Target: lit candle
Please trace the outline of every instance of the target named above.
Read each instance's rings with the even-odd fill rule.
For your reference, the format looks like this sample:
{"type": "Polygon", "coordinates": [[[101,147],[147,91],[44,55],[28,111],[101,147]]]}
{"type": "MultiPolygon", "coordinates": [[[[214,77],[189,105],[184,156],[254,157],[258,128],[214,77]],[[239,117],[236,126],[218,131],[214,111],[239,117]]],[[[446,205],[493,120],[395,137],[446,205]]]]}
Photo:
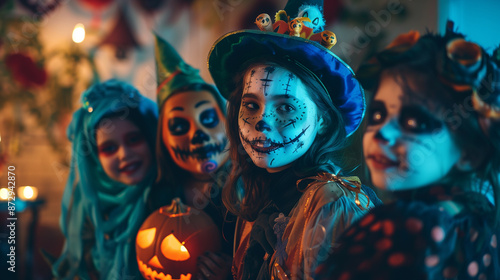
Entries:
{"type": "Polygon", "coordinates": [[[0,191],[0,200],[7,200],[9,196],[9,190],[6,188],[1,188],[0,191]]]}
{"type": "Polygon", "coordinates": [[[75,25],[72,35],[72,40],[76,43],[82,43],[85,37],[85,29],[83,24],[79,23],[75,25]]]}
{"type": "Polygon", "coordinates": [[[38,195],[38,191],[36,187],[28,186],[23,186],[25,187],[20,187],[18,190],[18,195],[20,199],[25,200],[31,200],[29,201],[36,200],[36,199],[38,195]]]}

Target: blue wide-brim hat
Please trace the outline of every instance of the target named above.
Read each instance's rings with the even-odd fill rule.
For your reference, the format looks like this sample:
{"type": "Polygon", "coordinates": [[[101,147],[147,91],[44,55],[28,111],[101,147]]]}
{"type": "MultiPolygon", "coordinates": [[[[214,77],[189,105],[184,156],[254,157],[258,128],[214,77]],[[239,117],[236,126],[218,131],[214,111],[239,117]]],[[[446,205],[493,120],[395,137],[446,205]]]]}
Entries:
{"type": "Polygon", "coordinates": [[[227,99],[237,86],[234,80],[234,75],[242,71],[242,65],[259,57],[267,57],[271,56],[277,59],[284,59],[305,67],[308,71],[313,73],[323,85],[332,99],[333,103],[340,112],[345,123],[345,129],[348,136],[355,132],[360,125],[365,114],[366,106],[364,92],[350,67],[332,52],[315,41],[279,33],[254,30],[241,30],[226,34],[216,41],[212,47],[208,56],[208,68],[216,85],[223,96],[227,99]]]}

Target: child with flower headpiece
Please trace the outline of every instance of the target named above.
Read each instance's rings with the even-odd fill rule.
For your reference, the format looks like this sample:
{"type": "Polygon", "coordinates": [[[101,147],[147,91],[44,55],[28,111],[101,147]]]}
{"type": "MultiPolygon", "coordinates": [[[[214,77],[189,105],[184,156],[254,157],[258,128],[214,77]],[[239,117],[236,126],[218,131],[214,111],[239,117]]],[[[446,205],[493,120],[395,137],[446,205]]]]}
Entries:
{"type": "MultiPolygon", "coordinates": [[[[213,45],[208,59],[209,69],[216,84],[224,97],[228,98],[228,110],[227,127],[233,169],[223,191],[223,201],[227,208],[239,217],[237,225],[233,263],[233,275],[235,279],[311,279],[317,266],[337,244],[340,233],[374,205],[356,177],[342,177],[342,159],[332,160],[332,153],[344,148],[346,138],[358,129],[365,112],[364,94],[350,67],[320,43],[321,36],[314,36],[313,29],[301,25],[305,18],[297,19],[282,17],[276,26],[280,33],[283,29],[278,26],[290,26],[290,30],[279,34],[272,31],[243,30],[226,34],[213,45]]],[[[264,19],[269,17],[260,15],[264,19]]]]}
{"type": "Polygon", "coordinates": [[[68,128],[68,137],[72,143],[72,157],[69,176],[62,200],[62,215],[60,220],[62,231],[66,239],[62,254],[54,264],[52,269],[56,279],[136,279],[140,276],[135,255],[135,236],[147,214],[146,200],[155,178],[154,141],[156,135],[157,113],[156,104],[142,95],[133,87],[127,83],[115,80],[109,81],[94,85],[82,94],[82,107],[75,112],[68,128]]]}
{"type": "Polygon", "coordinates": [[[416,31],[400,36],[388,47],[361,66],[358,76],[365,89],[374,93],[367,117],[368,125],[363,144],[365,158],[374,186],[392,192],[397,199],[394,203],[378,207],[345,232],[340,246],[319,270],[320,279],[500,279],[500,256],[498,247],[500,202],[500,141],[500,80],[499,61],[489,56],[479,45],[466,41],[463,36],[449,29],[444,36],[430,34],[420,37],[416,31]]]}

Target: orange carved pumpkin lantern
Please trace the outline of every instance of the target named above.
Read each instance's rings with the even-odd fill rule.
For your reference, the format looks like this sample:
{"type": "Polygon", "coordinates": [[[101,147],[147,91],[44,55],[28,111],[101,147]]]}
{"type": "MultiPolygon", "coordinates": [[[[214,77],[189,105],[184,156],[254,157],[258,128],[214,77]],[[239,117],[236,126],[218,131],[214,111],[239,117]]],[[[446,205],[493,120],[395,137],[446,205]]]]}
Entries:
{"type": "Polygon", "coordinates": [[[221,247],[221,235],[217,227],[209,216],[203,212],[184,205],[177,198],[173,200],[171,205],[162,207],[149,216],[142,225],[138,232],[136,239],[136,253],[139,269],[145,279],[164,279],[172,280],[177,279],[188,280],[197,273],[197,257],[207,251],[219,251],[221,247]]]}

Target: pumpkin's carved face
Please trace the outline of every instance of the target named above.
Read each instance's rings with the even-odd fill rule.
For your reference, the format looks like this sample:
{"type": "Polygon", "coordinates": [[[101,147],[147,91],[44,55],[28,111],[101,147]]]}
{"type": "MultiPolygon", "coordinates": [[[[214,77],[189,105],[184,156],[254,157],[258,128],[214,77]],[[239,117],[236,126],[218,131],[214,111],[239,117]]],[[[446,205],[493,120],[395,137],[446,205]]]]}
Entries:
{"type": "Polygon", "coordinates": [[[321,32],[321,45],[329,49],[331,49],[337,42],[336,35],[332,32],[328,30],[324,30],[326,31],[321,32]]]}
{"type": "Polygon", "coordinates": [[[168,206],[159,209],[148,217],[139,230],[136,240],[136,252],[139,269],[145,279],[166,279],[171,280],[175,279],[188,280],[197,273],[197,258],[206,251],[210,251],[214,252],[220,250],[220,242],[221,234],[209,216],[203,212],[187,207],[186,213],[179,213],[173,214],[168,211],[168,206]]]}

